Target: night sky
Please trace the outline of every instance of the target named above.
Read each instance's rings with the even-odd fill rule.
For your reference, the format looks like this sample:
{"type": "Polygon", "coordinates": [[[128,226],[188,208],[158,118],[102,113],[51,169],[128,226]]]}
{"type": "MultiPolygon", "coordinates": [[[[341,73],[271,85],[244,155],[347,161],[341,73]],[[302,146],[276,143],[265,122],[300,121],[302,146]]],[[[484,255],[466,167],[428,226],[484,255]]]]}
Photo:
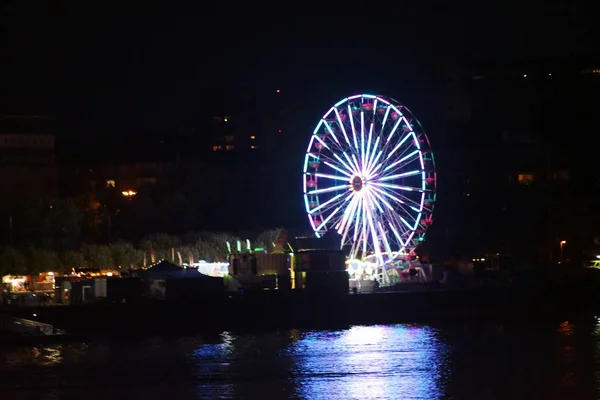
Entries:
{"type": "Polygon", "coordinates": [[[374,91],[394,97],[407,104],[425,121],[439,119],[436,107],[446,63],[455,58],[561,55],[594,51],[598,32],[593,23],[595,10],[581,3],[549,4],[540,1],[516,6],[509,2],[494,4],[487,2],[425,2],[375,6],[337,5],[336,11],[266,6],[256,6],[246,11],[242,3],[196,9],[149,2],[129,6],[121,2],[114,8],[103,2],[50,2],[21,0],[9,2],[1,11],[0,104],[5,112],[55,115],[60,122],[59,136],[93,137],[97,135],[119,135],[137,132],[166,132],[191,123],[206,112],[261,103],[263,97],[280,87],[297,102],[314,104],[315,112],[319,113],[332,102],[351,92],[374,91]]]}
{"type": "MultiPolygon", "coordinates": [[[[237,130],[236,134],[262,136],[270,116],[286,113],[277,151],[266,152],[261,146],[263,160],[254,161],[253,172],[246,171],[245,159],[237,154],[221,154],[243,172],[221,179],[207,156],[191,156],[205,164],[197,174],[218,189],[246,183],[245,205],[235,196],[220,194],[231,202],[212,213],[219,229],[284,226],[301,230],[308,229],[300,194],[300,167],[306,143],[319,117],[335,102],[353,93],[376,93],[392,97],[409,107],[427,130],[435,152],[443,153],[451,142],[466,142],[468,135],[461,129],[450,131],[445,120],[447,84],[461,61],[523,59],[594,54],[598,51],[597,7],[589,2],[558,2],[528,1],[526,5],[507,2],[444,2],[336,3],[335,7],[296,7],[282,3],[277,6],[228,2],[219,7],[211,3],[201,8],[179,7],[167,2],[119,2],[115,8],[108,2],[51,2],[22,0],[5,3],[0,11],[0,114],[51,115],[61,164],[78,154],[80,160],[107,156],[119,150],[128,157],[131,148],[156,150],[174,156],[182,146],[209,149],[212,144],[207,126],[215,115],[229,115],[251,123],[237,130]],[[178,145],[178,132],[186,131],[194,133],[195,146],[178,145]],[[250,175],[253,180],[235,178],[250,175]]],[[[448,238],[447,226],[455,226],[464,205],[472,213],[474,207],[464,202],[459,188],[444,183],[445,173],[463,167],[464,159],[446,159],[438,188],[440,202],[432,235],[440,244],[448,238]]],[[[201,186],[195,204],[208,192],[218,193],[201,186]]],[[[474,171],[486,163],[473,159],[474,171]]]]}

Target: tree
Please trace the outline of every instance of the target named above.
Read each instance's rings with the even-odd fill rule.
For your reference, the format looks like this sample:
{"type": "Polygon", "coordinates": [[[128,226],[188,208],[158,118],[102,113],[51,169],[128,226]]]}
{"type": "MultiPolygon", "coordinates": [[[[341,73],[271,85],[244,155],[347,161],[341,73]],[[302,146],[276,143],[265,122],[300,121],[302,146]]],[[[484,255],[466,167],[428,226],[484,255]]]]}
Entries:
{"type": "Polygon", "coordinates": [[[274,229],[270,229],[265,231],[258,235],[256,242],[256,247],[262,247],[270,253],[272,252],[274,248],[273,244],[277,238],[282,228],[276,228],[274,229]]]}
{"type": "Polygon", "coordinates": [[[31,248],[27,251],[28,261],[26,271],[30,276],[44,272],[49,272],[60,271],[62,268],[62,264],[56,252],[51,250],[31,248]]]}
{"type": "Polygon", "coordinates": [[[13,275],[21,275],[25,273],[27,268],[27,262],[26,258],[22,252],[17,249],[13,247],[6,247],[0,254],[0,277],[8,274],[13,275]]]}
{"type": "Polygon", "coordinates": [[[87,245],[86,244],[82,247],[82,251],[87,265],[85,266],[96,268],[105,269],[109,269],[114,267],[110,246],[87,245]]]}
{"type": "Polygon", "coordinates": [[[83,253],[80,251],[67,251],[62,254],[63,273],[70,272],[73,268],[79,268],[85,266],[85,261],[83,253]]]}
{"type": "Polygon", "coordinates": [[[110,247],[112,258],[115,267],[128,268],[141,265],[143,262],[143,251],[136,249],[131,243],[121,242],[111,244],[110,247]]]}
{"type": "Polygon", "coordinates": [[[157,234],[146,236],[145,241],[151,243],[151,247],[155,250],[159,250],[163,251],[166,250],[170,251],[171,248],[177,247],[181,245],[181,240],[176,236],[170,235],[163,233],[157,233],[157,234]]]}
{"type": "Polygon", "coordinates": [[[44,198],[30,203],[26,203],[17,214],[14,219],[15,230],[22,244],[39,248],[68,249],[76,248],[80,239],[82,215],[76,205],[71,200],[44,198]]]}
{"type": "Polygon", "coordinates": [[[195,260],[203,260],[211,262],[224,260],[227,257],[228,251],[226,243],[229,242],[233,251],[237,243],[238,238],[230,234],[224,233],[205,232],[194,235],[188,235],[188,237],[196,237],[196,242],[191,245],[195,260]]]}
{"type": "Polygon", "coordinates": [[[100,234],[100,230],[102,222],[101,213],[101,203],[96,198],[93,192],[89,192],[81,195],[75,199],[75,203],[79,208],[82,215],[82,230],[85,238],[97,238],[100,234]]]}

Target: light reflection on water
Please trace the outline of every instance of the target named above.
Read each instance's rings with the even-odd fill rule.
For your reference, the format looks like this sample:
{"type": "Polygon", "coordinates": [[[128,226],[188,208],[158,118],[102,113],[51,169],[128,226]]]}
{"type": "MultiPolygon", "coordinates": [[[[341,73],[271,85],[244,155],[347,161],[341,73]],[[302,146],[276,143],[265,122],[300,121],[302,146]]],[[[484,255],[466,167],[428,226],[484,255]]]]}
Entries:
{"type": "Polygon", "coordinates": [[[563,321],[558,324],[489,324],[434,327],[422,325],[357,326],[337,331],[310,331],[294,330],[268,333],[240,334],[226,332],[214,337],[161,338],[10,348],[0,348],[0,391],[3,399],[63,399],[75,395],[85,399],[156,398],[286,399],[293,398],[320,399],[502,399],[509,398],[580,399],[597,398],[600,388],[600,325],[563,321]]]}
{"type": "Polygon", "coordinates": [[[440,380],[442,363],[447,348],[438,341],[435,330],[425,327],[396,325],[398,326],[357,326],[345,331],[330,333],[309,333],[287,350],[286,355],[295,359],[294,375],[299,384],[298,392],[302,397],[311,399],[390,398],[409,398],[429,399],[440,398],[442,391],[440,380]]]}

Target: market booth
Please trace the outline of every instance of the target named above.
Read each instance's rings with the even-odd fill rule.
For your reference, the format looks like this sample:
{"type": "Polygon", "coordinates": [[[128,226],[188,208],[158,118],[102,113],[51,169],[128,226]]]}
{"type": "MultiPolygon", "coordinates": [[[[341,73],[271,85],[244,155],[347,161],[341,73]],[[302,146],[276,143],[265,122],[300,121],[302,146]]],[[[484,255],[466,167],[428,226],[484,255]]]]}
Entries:
{"type": "Polygon", "coordinates": [[[30,281],[30,277],[26,276],[8,275],[2,276],[3,291],[14,293],[21,293],[29,291],[30,281]]]}
{"type": "Polygon", "coordinates": [[[32,287],[32,280],[30,276],[25,276],[7,275],[2,277],[2,286],[0,291],[1,295],[0,300],[0,304],[15,306],[36,306],[40,304],[43,297],[33,292],[32,287]]]}

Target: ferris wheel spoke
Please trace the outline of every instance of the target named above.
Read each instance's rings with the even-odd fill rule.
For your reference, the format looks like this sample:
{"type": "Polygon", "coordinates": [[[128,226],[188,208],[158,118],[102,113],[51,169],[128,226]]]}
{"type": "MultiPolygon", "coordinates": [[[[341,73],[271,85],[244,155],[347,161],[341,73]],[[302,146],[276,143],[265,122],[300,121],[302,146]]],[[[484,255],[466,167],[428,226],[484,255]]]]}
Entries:
{"type": "Polygon", "coordinates": [[[391,229],[399,243],[400,247],[400,252],[402,252],[405,248],[407,244],[407,242],[402,238],[403,234],[400,234],[400,232],[404,233],[404,231],[399,230],[395,223],[392,221],[388,221],[388,225],[389,225],[391,229]]]}
{"type": "Polygon", "coordinates": [[[346,206],[341,218],[340,219],[339,223],[335,225],[335,229],[339,231],[343,228],[346,223],[349,214],[351,213],[353,205],[356,203],[357,195],[356,197],[356,192],[352,192],[344,201],[344,203],[348,203],[346,206]]]}
{"type": "Polygon", "coordinates": [[[387,160],[390,159],[391,156],[402,147],[411,135],[409,134],[407,135],[405,135],[399,143],[397,143],[390,153],[388,153],[385,159],[387,160]]]}
{"type": "MultiPolygon", "coordinates": [[[[322,138],[320,142],[327,144],[327,147],[328,153],[334,154],[345,151],[344,150],[344,148],[343,144],[334,140],[332,135],[328,134],[322,138]]],[[[320,155],[323,155],[324,151],[321,151],[320,155]]]]}
{"type": "Polygon", "coordinates": [[[360,172],[361,168],[360,170],[360,164],[358,160],[356,155],[354,154],[352,154],[352,159],[354,162],[356,166],[357,164],[357,168],[360,172]]]}
{"type": "Polygon", "coordinates": [[[338,145],[340,145],[340,143],[329,124],[324,118],[323,120],[322,120],[327,130],[331,136],[338,145]]]}
{"type": "Polygon", "coordinates": [[[356,163],[344,152],[343,154],[347,161],[350,166],[352,166],[352,171],[356,174],[358,174],[360,170],[360,169],[357,163],[356,163]]]}
{"type": "Polygon", "coordinates": [[[380,163],[379,161],[384,152],[383,148],[381,151],[380,149],[375,159],[371,164],[371,166],[367,171],[367,176],[371,179],[376,176],[376,172],[377,172],[383,167],[383,163],[380,163]]]}
{"type": "Polygon", "coordinates": [[[362,208],[362,199],[363,198],[359,197],[357,202],[357,206],[355,212],[355,218],[354,231],[354,235],[353,240],[354,238],[354,243],[357,243],[358,235],[359,234],[360,220],[362,208]]]}
{"type": "MultiPolygon", "coordinates": [[[[421,207],[421,205],[420,201],[417,201],[407,196],[403,196],[402,194],[399,194],[399,196],[402,200],[404,204],[410,208],[413,211],[417,213],[422,213],[425,209],[425,207],[421,207]]],[[[408,214],[411,211],[407,211],[408,214]]]]}
{"type": "Polygon", "coordinates": [[[354,215],[356,208],[359,204],[358,197],[355,196],[348,205],[337,230],[339,234],[342,234],[342,243],[344,243],[347,235],[349,231],[354,215]]]}
{"type": "Polygon", "coordinates": [[[312,136],[325,148],[329,150],[330,150],[330,148],[325,142],[325,141],[320,138],[318,134],[317,136],[316,134],[312,136]]]}
{"type": "Polygon", "coordinates": [[[377,221],[377,225],[380,233],[383,240],[384,246],[387,253],[391,256],[392,254],[392,250],[389,242],[387,238],[388,235],[386,233],[382,225],[381,221],[377,221]]]}
{"type": "Polygon", "coordinates": [[[337,121],[343,134],[346,141],[349,146],[352,147],[352,144],[351,144],[349,139],[344,125],[341,117],[340,113],[337,108],[334,108],[334,113],[335,111],[337,121]]]}
{"type": "Polygon", "coordinates": [[[407,165],[411,162],[413,157],[415,157],[414,161],[418,160],[420,157],[420,150],[416,149],[411,152],[410,153],[405,155],[401,155],[400,158],[396,160],[396,161],[384,168],[384,172],[387,171],[391,170],[393,168],[399,169],[407,165]]]}
{"type": "Polygon", "coordinates": [[[327,161],[324,161],[324,164],[328,166],[346,176],[349,178],[353,177],[352,176],[352,174],[347,171],[346,171],[335,165],[331,162],[327,161]]]}
{"type": "Polygon", "coordinates": [[[373,127],[373,123],[371,123],[369,129],[369,130],[366,149],[365,153],[365,157],[363,163],[363,171],[367,170],[369,165],[369,161],[371,157],[371,155],[374,150],[371,146],[372,144],[373,127]]]}
{"type": "Polygon", "coordinates": [[[360,138],[361,156],[360,160],[361,162],[360,164],[362,168],[363,167],[365,163],[365,139],[364,118],[364,113],[361,109],[360,114],[360,138]]]}
{"type": "MultiPolygon", "coordinates": [[[[418,201],[408,196],[406,196],[402,193],[395,192],[395,195],[399,198],[400,202],[400,204],[407,206],[417,213],[422,212],[420,201],[418,201]]],[[[408,209],[406,212],[409,213],[408,209]]]]}
{"type": "Polygon", "coordinates": [[[392,180],[402,178],[413,176],[422,174],[420,170],[413,170],[415,171],[411,171],[393,175],[387,175],[378,179],[379,182],[384,181],[392,180]]]}
{"type": "Polygon", "coordinates": [[[362,198],[362,216],[361,220],[362,234],[362,254],[363,258],[367,255],[368,245],[367,227],[368,213],[368,206],[364,198],[362,198]]]}
{"type": "Polygon", "coordinates": [[[374,101],[373,106],[373,111],[372,118],[373,124],[377,118],[377,108],[379,99],[376,98],[374,101]]]}
{"type": "Polygon", "coordinates": [[[380,191],[372,187],[370,187],[370,193],[374,196],[382,203],[391,211],[393,212],[394,211],[394,207],[379,193],[380,191]]]}
{"type": "Polygon", "coordinates": [[[316,231],[320,231],[336,214],[339,210],[340,210],[341,206],[338,206],[326,217],[316,229],[316,231]]]}
{"type": "Polygon", "coordinates": [[[350,173],[357,173],[357,171],[351,166],[346,163],[338,154],[335,153],[333,154],[336,160],[350,173]]]}
{"type": "MultiPolygon", "coordinates": [[[[424,173],[424,170],[421,169],[419,164],[413,162],[419,160],[419,157],[416,157],[414,160],[396,165],[386,171],[382,171],[381,174],[383,176],[388,176],[395,175],[399,173],[407,172],[412,171],[419,171],[412,176],[417,176],[424,173]],[[410,171],[405,171],[408,169],[410,171]]],[[[413,180],[418,180],[418,178],[413,178],[413,180]]],[[[419,182],[419,185],[421,185],[421,182],[419,182]]]]}
{"type": "Polygon", "coordinates": [[[365,170],[368,174],[369,171],[373,169],[373,163],[377,153],[380,153],[381,151],[379,148],[380,137],[379,135],[376,139],[375,143],[373,146],[370,157],[368,158],[366,163],[365,170]]]}
{"type": "Polygon", "coordinates": [[[323,178],[335,180],[348,181],[348,178],[343,176],[339,176],[326,174],[322,173],[315,173],[314,176],[319,178],[323,178]]]}
{"type": "MultiPolygon", "coordinates": [[[[381,237],[384,244],[384,246],[387,252],[391,254],[391,248],[389,243],[387,239],[387,235],[385,233],[380,220],[378,220],[376,224],[378,229],[381,234],[381,237]]],[[[379,204],[376,200],[375,202],[376,193],[374,191],[368,192],[366,192],[371,202],[375,204],[379,204]]],[[[386,213],[380,208],[381,215],[386,215],[386,213]]],[[[390,210],[393,211],[393,208],[390,207],[390,210]]]]}
{"type": "Polygon", "coordinates": [[[415,221],[415,223],[411,225],[405,218],[401,217],[400,218],[401,221],[409,231],[413,231],[417,229],[417,225],[418,221],[415,221]]]}
{"type": "Polygon", "coordinates": [[[389,198],[399,204],[402,205],[406,204],[406,200],[418,206],[419,204],[413,201],[409,198],[399,193],[394,192],[394,194],[390,193],[391,192],[387,189],[383,187],[378,187],[373,185],[369,187],[374,191],[380,193],[385,196],[389,198]]]}
{"type": "Polygon", "coordinates": [[[307,194],[311,195],[325,193],[346,189],[346,190],[350,189],[350,185],[348,184],[344,184],[346,185],[340,185],[332,187],[321,189],[316,189],[308,192],[307,194]]]}
{"type": "Polygon", "coordinates": [[[372,239],[373,245],[375,252],[376,257],[381,264],[384,264],[382,255],[381,254],[381,249],[379,243],[377,232],[375,229],[374,219],[372,211],[373,207],[374,208],[368,196],[367,197],[365,202],[367,205],[366,209],[367,213],[367,217],[372,239]]]}
{"type": "Polygon", "coordinates": [[[371,182],[371,184],[378,187],[382,187],[399,190],[413,192],[420,192],[418,193],[425,191],[421,188],[419,188],[408,186],[398,185],[394,184],[377,182],[371,182]]]}
{"type": "Polygon", "coordinates": [[[381,215],[385,213],[385,211],[381,204],[378,202],[374,202],[372,197],[371,194],[372,191],[368,191],[370,192],[366,192],[366,194],[369,198],[370,203],[375,206],[372,208],[377,208],[377,210],[379,213],[379,215],[381,215]]]}
{"type": "Polygon", "coordinates": [[[393,127],[386,141],[386,143],[389,143],[392,137],[402,122],[402,118],[398,118],[393,127]]]}
{"type": "Polygon", "coordinates": [[[387,120],[391,109],[392,108],[388,105],[386,108],[386,109],[382,122],[380,131],[380,135],[382,135],[384,131],[386,123],[387,120]]]}
{"type": "MultiPolygon", "coordinates": [[[[406,204],[398,204],[398,209],[400,209],[402,213],[403,214],[407,216],[410,220],[415,221],[416,219],[416,217],[414,217],[412,212],[406,206],[406,204]]],[[[395,212],[393,218],[397,218],[397,212],[395,212]]],[[[401,224],[398,225],[402,226],[401,224]]]]}
{"type": "Polygon", "coordinates": [[[408,208],[418,213],[421,212],[416,208],[406,203],[416,204],[418,206],[420,205],[411,199],[405,196],[398,194],[400,198],[395,195],[393,195],[384,189],[380,188],[371,187],[373,193],[379,196],[381,195],[385,196],[394,201],[396,207],[392,206],[385,198],[381,197],[382,202],[391,210],[395,210],[396,208],[400,208],[406,215],[411,215],[411,212],[408,208]]]}
{"type": "Polygon", "coordinates": [[[349,103],[347,107],[348,113],[348,117],[350,124],[352,134],[355,148],[357,151],[359,147],[357,139],[355,126],[354,121],[354,117],[351,108],[350,104],[349,103]]]}
{"type": "Polygon", "coordinates": [[[417,229],[418,225],[418,219],[414,217],[410,217],[411,221],[406,220],[402,215],[398,214],[397,214],[394,219],[395,219],[395,225],[400,228],[403,235],[404,236],[409,236],[413,231],[417,229]]]}
{"type": "Polygon", "coordinates": [[[332,198],[314,208],[307,212],[310,214],[312,214],[320,210],[324,209],[328,206],[331,205],[341,198],[344,194],[345,193],[341,193],[336,195],[332,198]]]}

